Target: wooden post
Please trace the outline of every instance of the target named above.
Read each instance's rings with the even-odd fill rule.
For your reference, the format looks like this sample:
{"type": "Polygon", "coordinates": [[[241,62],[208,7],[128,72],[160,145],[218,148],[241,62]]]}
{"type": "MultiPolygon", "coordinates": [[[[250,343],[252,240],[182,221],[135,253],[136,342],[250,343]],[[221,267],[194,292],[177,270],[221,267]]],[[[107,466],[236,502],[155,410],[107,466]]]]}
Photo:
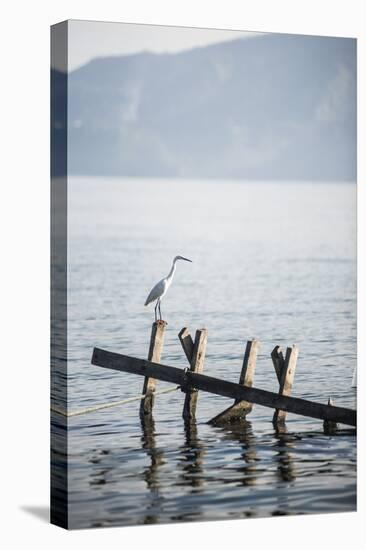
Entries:
{"type": "MultiPolygon", "coordinates": [[[[335,433],[338,429],[338,425],[337,422],[332,421],[328,420],[324,420],[323,425],[323,429],[325,434],[327,435],[331,435],[335,433]]],[[[328,400],[328,406],[334,406],[334,403],[331,397],[328,400]]]]}
{"type": "Polygon", "coordinates": [[[193,352],[194,344],[191,336],[187,327],[185,327],[179,332],[178,337],[180,341],[184,352],[190,365],[192,364],[193,352]]]}
{"type": "MultiPolygon", "coordinates": [[[[247,342],[244,357],[242,369],[239,381],[239,384],[248,387],[252,387],[258,351],[261,343],[255,339],[247,342]]],[[[245,419],[246,415],[251,412],[253,405],[247,401],[235,400],[234,404],[210,420],[209,423],[216,424],[216,425],[220,424],[236,422],[245,419]]]]}
{"type": "Polygon", "coordinates": [[[246,347],[241,374],[239,380],[239,384],[251,387],[253,385],[254,375],[259,347],[260,347],[260,342],[254,338],[252,341],[248,341],[246,347]]]}
{"type": "MultiPolygon", "coordinates": [[[[207,329],[200,329],[196,331],[194,344],[187,328],[183,328],[178,335],[182,346],[190,365],[190,371],[197,373],[202,373],[204,366],[204,361],[207,342],[207,329]]],[[[195,418],[195,414],[197,405],[198,393],[197,389],[191,389],[187,388],[183,410],[183,418],[187,421],[195,418]]]]}
{"type": "Polygon", "coordinates": [[[281,349],[280,346],[275,346],[275,347],[271,353],[271,356],[274,367],[279,384],[281,383],[281,375],[285,364],[285,360],[281,349]]]}
{"type": "MultiPolygon", "coordinates": [[[[148,360],[156,363],[160,362],[167,322],[158,320],[153,323],[152,327],[149,350],[148,356],[148,360]]],[[[149,377],[145,377],[143,388],[143,394],[145,397],[141,399],[140,408],[140,416],[151,414],[154,402],[154,395],[156,383],[156,379],[149,377]]]]}
{"type": "MultiPolygon", "coordinates": [[[[280,373],[279,380],[280,385],[279,392],[280,395],[290,396],[294,379],[299,349],[295,344],[291,347],[288,347],[286,351],[286,356],[284,361],[282,364],[283,357],[279,347],[274,348],[272,354],[272,358],[278,359],[277,368],[274,362],[277,378],[280,373]]],[[[286,411],[278,409],[276,409],[273,418],[273,424],[284,423],[286,419],[286,411]]]]}

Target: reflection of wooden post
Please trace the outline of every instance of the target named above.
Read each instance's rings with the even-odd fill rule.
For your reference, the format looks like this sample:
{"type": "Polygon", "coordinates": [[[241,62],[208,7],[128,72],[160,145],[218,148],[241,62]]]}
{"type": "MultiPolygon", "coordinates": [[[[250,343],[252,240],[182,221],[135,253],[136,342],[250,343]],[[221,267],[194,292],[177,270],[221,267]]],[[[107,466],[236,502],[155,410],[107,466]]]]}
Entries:
{"type": "MultiPolygon", "coordinates": [[[[273,362],[280,385],[279,394],[281,395],[290,396],[294,379],[299,349],[295,344],[291,347],[288,347],[286,351],[286,356],[284,360],[279,347],[274,348],[272,355],[273,362]]],[[[283,423],[286,419],[286,411],[277,409],[276,410],[273,417],[273,423],[283,423]]]]}
{"type": "MultiPolygon", "coordinates": [[[[334,434],[338,429],[338,425],[336,422],[328,420],[324,420],[323,425],[323,429],[325,434],[328,435],[334,434]]],[[[328,406],[333,406],[334,404],[333,400],[330,397],[328,400],[328,406]]]]}
{"type": "MultiPolygon", "coordinates": [[[[252,387],[253,383],[257,356],[260,344],[258,340],[255,339],[247,342],[239,384],[250,387],[252,387]]],[[[235,400],[234,404],[212,419],[209,422],[213,424],[220,424],[239,421],[245,418],[248,413],[252,410],[253,404],[246,401],[235,400]]]]}
{"type": "MultiPolygon", "coordinates": [[[[190,371],[197,373],[202,373],[204,366],[204,361],[207,342],[207,329],[201,329],[196,331],[194,344],[187,328],[184,328],[179,334],[179,338],[184,351],[190,364],[190,371]]],[[[194,419],[197,405],[198,391],[193,389],[192,390],[188,389],[186,393],[183,411],[183,417],[185,420],[194,419]]]]}
{"type": "Polygon", "coordinates": [[[224,425],[220,426],[224,429],[222,436],[224,440],[232,440],[239,443],[242,448],[241,457],[244,463],[236,468],[240,473],[237,482],[244,486],[251,486],[256,485],[258,478],[256,471],[258,467],[258,461],[256,443],[251,424],[249,420],[244,420],[239,423],[233,423],[229,425],[224,425]]]}
{"type": "Polygon", "coordinates": [[[204,449],[198,437],[196,421],[195,419],[191,419],[187,420],[184,420],[185,444],[182,448],[181,453],[184,458],[183,465],[183,473],[182,477],[185,485],[189,484],[191,487],[200,488],[204,483],[205,477],[203,467],[203,461],[205,453],[204,449]]]}
{"type": "MultiPolygon", "coordinates": [[[[152,326],[149,351],[148,360],[159,364],[163,347],[165,331],[167,324],[165,321],[155,321],[152,326]]],[[[144,398],[142,398],[140,406],[140,415],[151,414],[154,402],[154,395],[156,383],[156,379],[147,377],[145,377],[143,391],[144,398]]]]}
{"type": "Polygon", "coordinates": [[[288,452],[292,449],[296,450],[296,440],[293,440],[287,436],[287,429],[285,423],[276,425],[276,437],[277,441],[275,445],[278,449],[276,455],[276,460],[278,461],[277,470],[278,477],[281,481],[290,482],[295,480],[297,476],[296,465],[295,467],[296,462],[293,457],[293,453],[288,452]]]}

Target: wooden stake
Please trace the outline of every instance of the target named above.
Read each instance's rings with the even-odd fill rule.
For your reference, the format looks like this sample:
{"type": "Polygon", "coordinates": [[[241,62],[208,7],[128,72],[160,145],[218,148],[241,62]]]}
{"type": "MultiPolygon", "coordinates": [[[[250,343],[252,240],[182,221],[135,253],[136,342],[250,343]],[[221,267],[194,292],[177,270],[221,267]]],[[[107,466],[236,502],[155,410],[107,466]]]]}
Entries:
{"type": "Polygon", "coordinates": [[[281,349],[280,346],[276,346],[273,350],[271,354],[272,361],[275,369],[276,374],[279,384],[281,383],[281,375],[285,364],[285,360],[281,349]]]}
{"type": "MultiPolygon", "coordinates": [[[[187,328],[185,328],[178,334],[184,351],[190,364],[190,372],[202,373],[204,366],[204,361],[207,342],[207,335],[208,333],[206,329],[200,329],[196,331],[194,344],[187,328]]],[[[183,418],[187,421],[195,418],[198,395],[198,391],[194,389],[187,389],[185,399],[183,410],[183,418]]]]}
{"type": "MultiPolygon", "coordinates": [[[[248,387],[252,387],[253,384],[257,355],[261,343],[255,339],[247,342],[239,384],[248,387]]],[[[253,405],[247,401],[235,400],[234,404],[209,421],[209,423],[216,424],[216,425],[241,421],[251,412],[253,405]]]]}
{"type": "Polygon", "coordinates": [[[241,374],[239,380],[239,384],[251,387],[253,383],[257,357],[258,351],[260,346],[260,342],[254,338],[252,341],[248,341],[246,347],[241,374]]]}
{"type": "Polygon", "coordinates": [[[194,345],[192,338],[187,327],[185,327],[179,332],[178,337],[180,341],[185,354],[190,365],[192,364],[193,353],[194,345]]]}
{"type": "MultiPolygon", "coordinates": [[[[148,356],[148,360],[156,363],[160,362],[167,322],[158,320],[153,323],[152,327],[149,350],[148,356]]],[[[143,395],[145,395],[140,404],[140,416],[151,414],[154,403],[154,395],[156,384],[156,379],[149,377],[145,377],[143,388],[143,395]]]]}
{"type": "MultiPolygon", "coordinates": [[[[332,421],[328,420],[324,420],[323,425],[323,429],[325,434],[327,435],[331,435],[335,433],[338,429],[338,425],[337,422],[332,421]]],[[[334,403],[331,397],[328,400],[328,406],[334,406],[334,403]]]]}
{"type": "MultiPolygon", "coordinates": [[[[286,356],[284,362],[281,367],[281,362],[282,362],[280,349],[277,347],[277,358],[279,358],[278,368],[275,367],[277,376],[278,376],[277,371],[281,368],[281,369],[279,379],[280,386],[279,391],[279,395],[290,396],[294,379],[299,349],[295,344],[291,347],[288,347],[286,351],[286,356]]],[[[277,408],[273,416],[273,424],[284,423],[286,419],[286,411],[278,409],[277,408]]],[[[272,355],[276,349],[275,348],[272,353],[272,355]]],[[[273,361],[273,354],[272,358],[273,361]]]]}

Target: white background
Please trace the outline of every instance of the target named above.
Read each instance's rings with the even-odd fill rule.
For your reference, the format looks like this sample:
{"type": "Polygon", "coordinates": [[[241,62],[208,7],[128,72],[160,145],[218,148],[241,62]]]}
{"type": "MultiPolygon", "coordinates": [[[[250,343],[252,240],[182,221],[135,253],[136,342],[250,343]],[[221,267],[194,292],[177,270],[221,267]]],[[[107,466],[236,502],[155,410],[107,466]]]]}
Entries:
{"type": "Polygon", "coordinates": [[[109,0],[54,0],[50,2],[13,0],[1,5],[1,135],[1,272],[0,318],[1,322],[1,436],[0,535],[3,548],[35,547],[39,549],[82,548],[93,549],[147,545],[152,548],[184,548],[202,545],[219,548],[237,545],[256,548],[294,546],[298,549],[340,549],[361,547],[362,522],[365,518],[365,465],[364,408],[362,401],[365,354],[365,324],[364,319],[365,289],[364,245],[364,187],[365,165],[360,152],[365,152],[365,66],[365,27],[362,15],[362,1],[294,0],[217,1],[109,0]],[[266,31],[358,37],[359,121],[359,225],[359,409],[359,513],[251,520],[136,528],[120,528],[65,532],[23,508],[46,508],[49,497],[49,25],[68,18],[89,19],[266,31]]]}

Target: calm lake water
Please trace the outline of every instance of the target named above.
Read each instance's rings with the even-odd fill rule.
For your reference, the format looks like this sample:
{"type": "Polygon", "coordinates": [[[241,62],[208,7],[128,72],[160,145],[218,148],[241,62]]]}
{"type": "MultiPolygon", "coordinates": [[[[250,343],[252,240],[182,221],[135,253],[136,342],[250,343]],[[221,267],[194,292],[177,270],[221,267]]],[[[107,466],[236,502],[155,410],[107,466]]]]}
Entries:
{"type": "MultiPolygon", "coordinates": [[[[356,391],[350,387],[356,360],[356,188],[355,184],[147,180],[73,177],[69,179],[68,347],[68,393],[69,411],[138,395],[142,390],[144,378],[97,368],[90,364],[93,346],[146,358],[154,309],[142,306],[151,287],[169,271],[173,256],[180,254],[192,259],[194,263],[179,262],[174,282],[162,304],[163,317],[168,323],[162,362],[183,368],[188,365],[177,336],[182,327],[209,329],[205,373],[238,382],[246,341],[256,336],[262,343],[257,363],[254,386],[274,391],[279,389],[269,354],[275,345],[299,345],[300,351],[292,394],[325,403],[330,395],[338,405],[356,408],[356,391]]],[[[356,509],[356,437],[348,428],[334,436],[324,436],[321,421],[288,415],[287,433],[276,435],[271,422],[273,411],[255,405],[246,425],[228,429],[209,426],[207,421],[230,404],[230,400],[200,392],[196,423],[185,426],[181,417],[184,395],[179,391],[156,397],[153,423],[141,427],[138,402],[69,419],[69,527],[78,528],[97,526],[127,525],[350,511],[356,509]]],[[[157,390],[169,385],[158,383],[157,390]]]]}

